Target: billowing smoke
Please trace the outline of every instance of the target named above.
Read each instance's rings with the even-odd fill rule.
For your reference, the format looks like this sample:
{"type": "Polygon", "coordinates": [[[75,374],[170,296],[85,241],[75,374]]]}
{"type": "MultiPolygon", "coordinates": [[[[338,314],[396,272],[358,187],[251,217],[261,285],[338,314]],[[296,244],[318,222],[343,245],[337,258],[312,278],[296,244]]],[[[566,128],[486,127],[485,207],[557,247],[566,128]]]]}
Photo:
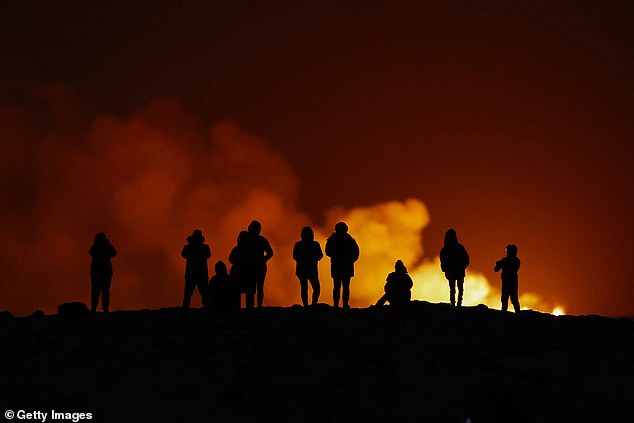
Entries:
{"type": "MultiPolygon", "coordinates": [[[[112,309],[137,309],[179,305],[182,299],[184,261],[179,255],[186,238],[196,227],[202,230],[212,250],[211,270],[216,260],[226,260],[239,232],[253,219],[259,219],[276,253],[270,264],[266,287],[266,305],[288,305],[299,302],[299,287],[294,275],[291,251],[303,226],[312,224],[308,216],[296,208],[298,182],[290,164],[263,140],[244,131],[232,123],[219,123],[208,130],[201,127],[174,102],[160,99],[127,118],[104,114],[83,121],[59,93],[53,95],[50,122],[36,121],[28,111],[15,108],[0,109],[0,131],[4,140],[0,174],[3,225],[1,229],[0,307],[22,315],[39,308],[51,313],[62,301],[89,301],[88,250],[95,232],[105,231],[120,254],[113,260],[115,271],[112,289],[112,309]]],[[[433,301],[447,301],[448,290],[437,262],[423,262],[422,231],[430,219],[423,202],[413,199],[402,202],[394,201],[363,208],[330,210],[324,228],[315,228],[322,247],[335,222],[345,220],[362,250],[352,288],[352,305],[365,307],[380,297],[385,278],[397,258],[406,262],[415,281],[413,297],[433,301]]],[[[498,306],[498,296],[483,276],[471,272],[467,282],[465,304],[485,303],[498,306]]],[[[321,262],[322,302],[331,302],[328,259],[321,262]]],[[[193,305],[201,304],[197,295],[193,305]]]]}
{"type": "MultiPolygon", "coordinates": [[[[376,301],[382,292],[387,274],[394,270],[395,261],[400,259],[405,263],[414,282],[411,298],[434,302],[449,302],[449,289],[447,281],[440,269],[440,261],[438,255],[430,260],[423,260],[423,230],[428,225],[430,218],[424,203],[416,199],[409,199],[403,202],[393,201],[362,208],[356,208],[349,210],[335,209],[328,213],[330,228],[339,220],[344,220],[350,228],[350,232],[357,240],[361,248],[361,255],[358,263],[356,275],[352,283],[352,304],[359,306],[366,306],[376,301]]],[[[464,305],[484,304],[494,308],[500,308],[500,290],[492,286],[481,273],[468,269],[464,287],[464,305]]],[[[551,309],[537,294],[528,292],[520,294],[520,302],[523,307],[547,311],[551,309]]],[[[322,275],[327,275],[328,266],[322,265],[320,271],[322,275]]]]}

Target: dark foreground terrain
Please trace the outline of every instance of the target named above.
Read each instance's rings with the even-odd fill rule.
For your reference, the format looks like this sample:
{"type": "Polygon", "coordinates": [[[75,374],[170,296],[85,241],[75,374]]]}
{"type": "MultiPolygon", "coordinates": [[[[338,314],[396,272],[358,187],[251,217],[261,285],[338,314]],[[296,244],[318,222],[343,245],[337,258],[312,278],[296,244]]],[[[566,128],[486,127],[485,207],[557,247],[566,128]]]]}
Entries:
{"type": "Polygon", "coordinates": [[[211,421],[292,422],[409,421],[426,422],[581,422],[634,421],[634,324],[628,319],[611,319],[598,316],[554,316],[528,311],[515,315],[480,307],[454,309],[447,305],[417,302],[401,313],[388,307],[343,311],[324,306],[309,311],[301,308],[268,308],[256,312],[210,313],[197,309],[185,314],[180,309],[122,312],[79,318],[64,318],[57,315],[23,318],[4,318],[0,324],[0,416],[5,410],[91,412],[94,421],[187,422],[211,421]]]}

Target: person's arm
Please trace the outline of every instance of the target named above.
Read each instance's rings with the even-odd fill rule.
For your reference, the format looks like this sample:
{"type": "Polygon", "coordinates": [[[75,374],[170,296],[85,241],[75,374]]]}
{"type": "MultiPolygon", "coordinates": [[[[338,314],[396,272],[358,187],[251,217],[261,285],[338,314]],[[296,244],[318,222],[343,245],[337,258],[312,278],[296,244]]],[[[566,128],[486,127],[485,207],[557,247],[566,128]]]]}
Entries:
{"type": "Polygon", "coordinates": [[[185,245],[182,250],[181,256],[186,259],[187,259],[189,254],[188,249],[188,245],[185,245]]]}
{"type": "Polygon", "coordinates": [[[264,251],[265,253],[264,257],[265,261],[267,261],[271,259],[273,255],[274,255],[273,250],[269,242],[266,238],[264,238],[265,242],[265,246],[264,251]]]}
{"type": "Polygon", "coordinates": [[[322,252],[320,244],[316,241],[314,241],[315,251],[315,257],[316,261],[320,261],[323,257],[323,252],[322,252]]]}
{"type": "Polygon", "coordinates": [[[204,245],[204,255],[206,259],[209,259],[211,256],[211,250],[209,246],[205,244],[204,245]]]}
{"type": "Polygon", "coordinates": [[[294,260],[297,261],[299,260],[299,242],[296,242],[294,246],[292,255],[294,260]]]}
{"type": "Polygon", "coordinates": [[[352,247],[353,247],[352,251],[353,255],[352,257],[354,262],[355,262],[359,259],[360,251],[357,242],[352,237],[352,247]]]}
{"type": "Polygon", "coordinates": [[[112,258],[116,256],[117,254],[117,252],[115,248],[111,245],[110,246],[110,257],[112,258]]]}
{"type": "Polygon", "coordinates": [[[237,260],[237,256],[238,254],[237,249],[235,246],[231,251],[228,259],[231,264],[235,264],[237,260]]]}
{"type": "Polygon", "coordinates": [[[501,269],[503,260],[498,260],[500,261],[497,261],[495,266],[494,268],[494,272],[498,272],[501,269]]]}

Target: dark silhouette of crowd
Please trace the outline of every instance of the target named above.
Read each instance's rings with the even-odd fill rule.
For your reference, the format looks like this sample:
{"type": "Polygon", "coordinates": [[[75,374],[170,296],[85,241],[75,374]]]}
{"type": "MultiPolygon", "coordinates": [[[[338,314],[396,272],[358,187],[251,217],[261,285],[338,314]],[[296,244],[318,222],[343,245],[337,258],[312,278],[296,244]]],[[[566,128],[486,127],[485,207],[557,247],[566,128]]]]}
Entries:
{"type": "MultiPolygon", "coordinates": [[[[189,308],[194,291],[198,289],[204,307],[214,310],[241,309],[243,295],[245,307],[249,309],[262,308],[264,301],[264,288],[267,271],[267,262],[275,255],[268,239],[261,235],[262,225],[255,219],[238,235],[236,244],[229,254],[230,270],[225,262],[217,261],[214,266],[215,274],[209,279],[208,262],[212,254],[200,229],[195,229],[187,239],[181,254],[185,261],[185,282],[182,306],[185,310],[189,308]]],[[[351,279],[355,273],[355,263],[359,260],[360,252],[357,242],[348,232],[348,226],[343,222],[338,222],[325,244],[325,253],[330,259],[330,268],[333,281],[333,306],[338,309],[340,298],[344,309],[349,309],[351,279]]],[[[296,263],[295,272],[299,282],[301,303],[305,307],[318,305],[321,291],[318,264],[324,255],[311,227],[307,226],[301,229],[300,240],[295,243],[292,255],[296,263]],[[309,283],[313,294],[309,303],[309,283]]],[[[96,234],[89,252],[92,258],[90,271],[91,287],[91,311],[96,312],[100,297],[103,311],[108,313],[110,300],[109,291],[113,274],[111,259],[118,254],[103,232],[96,234]]],[[[450,229],[445,232],[444,244],[440,252],[440,264],[449,285],[451,305],[461,307],[463,299],[465,275],[470,259],[466,249],[459,241],[455,229],[450,229]],[[456,287],[458,294],[456,302],[456,287]]],[[[413,282],[402,260],[397,260],[393,272],[388,274],[384,288],[384,293],[375,305],[382,306],[388,303],[395,308],[405,308],[410,302],[413,282]]],[[[507,255],[495,263],[494,272],[502,271],[502,310],[507,311],[509,298],[516,313],[520,310],[518,295],[518,271],[521,263],[517,256],[517,245],[509,244],[506,248],[507,255]]]]}

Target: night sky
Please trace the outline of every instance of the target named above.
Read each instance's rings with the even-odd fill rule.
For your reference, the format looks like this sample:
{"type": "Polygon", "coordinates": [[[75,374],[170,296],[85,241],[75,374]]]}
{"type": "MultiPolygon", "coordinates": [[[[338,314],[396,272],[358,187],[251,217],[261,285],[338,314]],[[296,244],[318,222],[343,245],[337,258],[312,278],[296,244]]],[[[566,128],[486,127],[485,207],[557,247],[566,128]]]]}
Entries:
{"type": "MultiPolygon", "coordinates": [[[[94,232],[105,230],[118,250],[113,285],[120,297],[150,297],[155,289],[161,300],[141,302],[140,307],[180,303],[183,261],[178,255],[186,237],[196,226],[204,229],[216,259],[225,258],[239,228],[258,216],[281,259],[281,239],[298,239],[302,223],[328,228],[334,207],[350,210],[414,198],[425,203],[431,219],[423,234],[425,260],[438,255],[446,229],[453,227],[472,257],[471,267],[498,287],[499,275],[492,272],[507,243],[517,243],[522,264],[519,286],[574,314],[634,315],[630,244],[633,237],[634,87],[634,3],[626,1],[436,2],[185,2],[12,1],[0,5],[0,118],[2,214],[0,284],[0,308],[28,314],[36,308],[49,309],[66,300],[88,298],[88,251],[94,232]],[[156,286],[123,288],[126,273],[167,276],[156,286]],[[242,189],[265,186],[279,201],[267,197],[240,197],[242,189]],[[274,235],[275,223],[288,214],[291,235],[274,235]],[[151,245],[173,245],[174,265],[167,265],[171,250],[151,245]],[[275,219],[267,205],[279,208],[275,219]]],[[[329,276],[322,272],[323,302],[331,301],[329,276]]],[[[381,288],[385,275],[376,275],[381,288]]]]}

